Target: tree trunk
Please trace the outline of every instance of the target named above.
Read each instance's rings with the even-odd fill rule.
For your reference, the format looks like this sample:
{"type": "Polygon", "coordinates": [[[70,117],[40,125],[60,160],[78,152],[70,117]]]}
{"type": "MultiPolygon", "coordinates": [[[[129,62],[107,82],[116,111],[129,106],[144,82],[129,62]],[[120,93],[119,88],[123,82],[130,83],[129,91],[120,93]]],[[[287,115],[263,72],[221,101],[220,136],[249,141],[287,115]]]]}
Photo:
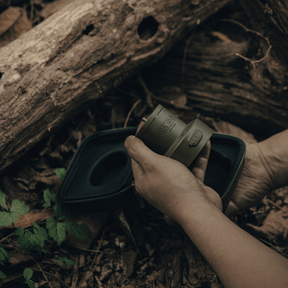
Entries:
{"type": "Polygon", "coordinates": [[[288,0],[266,0],[268,1],[256,0],[251,1],[249,0],[239,0],[240,4],[242,5],[250,19],[253,26],[256,29],[264,35],[269,38],[273,48],[271,51],[272,54],[280,63],[285,62],[287,68],[288,66],[288,55],[287,51],[288,43],[288,0]]]}
{"type": "Polygon", "coordinates": [[[224,120],[234,124],[260,137],[267,137],[288,128],[288,77],[285,73],[287,67],[269,54],[267,58],[263,59],[268,47],[263,48],[268,43],[264,43],[259,35],[251,33],[242,33],[244,28],[237,23],[221,22],[221,28],[219,21],[216,26],[206,24],[203,30],[195,33],[189,38],[179,42],[175,47],[151,68],[145,68],[144,78],[149,85],[149,89],[157,96],[163,98],[167,97],[167,92],[174,89],[170,86],[180,87],[187,97],[188,101],[188,106],[193,108],[194,112],[199,112],[203,115],[224,120]],[[253,61],[262,60],[255,63],[236,56],[236,52],[245,57],[251,57],[253,61]],[[255,51],[259,52],[259,48],[265,52],[255,56],[255,51]],[[230,35],[228,32],[227,23],[229,24],[230,35]]]}
{"type": "Polygon", "coordinates": [[[0,157],[1,161],[0,172],[26,152],[36,143],[54,131],[113,87],[119,84],[147,62],[155,61],[161,57],[180,39],[192,28],[200,22],[227,4],[231,0],[209,0],[203,1],[171,0],[167,1],[133,0],[122,1],[114,0],[76,0],[53,15],[19,38],[0,50],[0,71],[3,75],[0,81],[0,157]]]}

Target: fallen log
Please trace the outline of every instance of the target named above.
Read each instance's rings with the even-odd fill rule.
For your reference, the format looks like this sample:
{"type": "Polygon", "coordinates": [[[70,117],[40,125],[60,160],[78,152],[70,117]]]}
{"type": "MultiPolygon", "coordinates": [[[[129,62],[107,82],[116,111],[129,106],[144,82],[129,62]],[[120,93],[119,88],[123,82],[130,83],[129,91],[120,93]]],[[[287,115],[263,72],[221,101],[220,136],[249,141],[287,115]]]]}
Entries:
{"type": "Polygon", "coordinates": [[[269,49],[269,44],[257,31],[247,30],[242,24],[235,21],[228,22],[222,20],[212,24],[206,23],[206,26],[181,41],[159,61],[150,68],[145,68],[146,72],[142,73],[152,92],[159,97],[164,98],[167,91],[172,90],[171,86],[179,87],[186,94],[188,101],[188,106],[193,108],[194,112],[199,112],[203,115],[224,120],[234,124],[260,137],[267,137],[288,128],[288,106],[287,65],[278,61],[269,49]]]}
{"type": "Polygon", "coordinates": [[[42,139],[52,133],[74,116],[102,96],[113,87],[118,85],[146,63],[156,61],[161,57],[180,39],[192,28],[227,4],[231,0],[215,0],[199,1],[175,0],[164,1],[134,0],[121,1],[115,0],[75,0],[22,36],[8,45],[0,49],[0,100],[0,173],[42,139]]]}
{"type": "Polygon", "coordinates": [[[239,0],[240,4],[242,5],[250,20],[255,30],[256,29],[264,35],[269,38],[270,41],[273,48],[271,51],[272,55],[277,58],[280,63],[286,62],[285,63],[288,68],[288,57],[287,53],[288,41],[288,2],[285,0],[269,0],[265,1],[257,0],[252,1],[248,0],[239,0]]]}

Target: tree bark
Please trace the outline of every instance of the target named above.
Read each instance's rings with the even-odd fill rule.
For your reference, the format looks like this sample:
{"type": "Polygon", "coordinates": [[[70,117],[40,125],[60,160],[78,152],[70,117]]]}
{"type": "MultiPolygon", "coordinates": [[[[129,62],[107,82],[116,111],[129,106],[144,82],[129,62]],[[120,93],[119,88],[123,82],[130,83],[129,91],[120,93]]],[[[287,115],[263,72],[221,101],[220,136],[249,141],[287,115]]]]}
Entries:
{"type": "MultiPolygon", "coordinates": [[[[204,28],[187,39],[182,40],[167,54],[151,68],[145,68],[144,78],[149,85],[149,89],[157,96],[164,98],[168,91],[172,91],[174,86],[182,89],[182,93],[186,93],[188,104],[195,112],[199,112],[203,115],[224,120],[234,124],[252,133],[260,138],[269,136],[288,128],[288,93],[286,66],[273,58],[270,54],[262,62],[252,64],[235,54],[237,53],[246,57],[250,57],[255,61],[264,57],[267,50],[267,46],[262,55],[255,57],[254,51],[259,51],[265,43],[256,38],[250,39],[253,35],[252,33],[242,34],[240,38],[241,28],[238,24],[230,23],[230,33],[224,34],[221,28],[211,26],[208,33],[209,22],[204,28]],[[236,35],[237,39],[232,40],[236,35]]],[[[227,22],[222,22],[224,27],[227,32],[227,22]]]]}
{"type": "Polygon", "coordinates": [[[288,68],[288,55],[287,51],[288,43],[288,0],[269,0],[265,1],[257,0],[249,1],[251,0],[239,0],[240,4],[242,5],[250,20],[254,28],[260,32],[267,37],[270,41],[273,49],[271,51],[272,55],[281,63],[284,62],[288,68]]]}
{"type": "Polygon", "coordinates": [[[211,0],[203,1],[171,0],[167,1],[133,0],[120,1],[116,0],[76,0],[53,15],[19,38],[0,50],[0,71],[3,75],[0,81],[0,173],[2,171],[42,139],[52,133],[71,118],[115,86],[119,84],[147,62],[155,61],[161,57],[180,39],[192,28],[200,22],[227,4],[231,0],[211,0]]]}

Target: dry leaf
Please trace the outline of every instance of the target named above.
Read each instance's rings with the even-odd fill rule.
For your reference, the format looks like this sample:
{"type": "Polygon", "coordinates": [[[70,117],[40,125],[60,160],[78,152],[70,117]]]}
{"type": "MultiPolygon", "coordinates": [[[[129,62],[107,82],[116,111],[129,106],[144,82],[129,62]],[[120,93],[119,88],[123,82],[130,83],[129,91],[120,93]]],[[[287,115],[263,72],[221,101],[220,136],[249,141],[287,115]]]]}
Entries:
{"type": "MultiPolygon", "coordinates": [[[[34,210],[30,210],[30,212],[29,213],[24,215],[20,215],[18,220],[17,221],[14,225],[16,228],[21,227],[24,229],[32,225],[32,222],[42,221],[45,220],[50,217],[55,217],[55,213],[53,209],[51,207],[50,209],[34,210]]],[[[0,229],[7,228],[13,228],[12,224],[8,226],[0,226],[0,229]]]]}
{"type": "Polygon", "coordinates": [[[247,226],[253,229],[255,233],[259,235],[261,237],[270,241],[276,242],[278,246],[279,245],[283,244],[283,240],[287,245],[288,237],[288,209],[287,207],[285,208],[281,208],[283,209],[277,211],[271,210],[263,222],[263,224],[261,227],[255,226],[251,224],[248,223],[247,226]]]}
{"type": "Polygon", "coordinates": [[[41,10],[41,11],[40,15],[45,19],[56,12],[61,9],[68,4],[74,1],[75,0],[57,0],[59,1],[54,1],[50,3],[45,4],[45,8],[41,10]]]}
{"type": "Polygon", "coordinates": [[[110,216],[110,212],[108,211],[104,211],[106,212],[97,212],[91,213],[87,215],[79,215],[76,217],[69,219],[70,220],[80,224],[84,223],[89,229],[91,234],[90,238],[84,241],[77,238],[73,235],[71,233],[67,233],[67,235],[66,240],[74,246],[81,248],[89,248],[92,242],[98,234],[109,217],[110,216]]]}
{"type": "Polygon", "coordinates": [[[21,17],[22,13],[22,8],[18,7],[10,7],[0,14],[0,36],[16,23],[19,18],[21,17]]]}
{"type": "Polygon", "coordinates": [[[212,35],[218,38],[224,42],[228,43],[232,43],[233,41],[226,35],[218,31],[214,31],[213,30],[212,35]]]}
{"type": "MultiPolygon", "coordinates": [[[[32,24],[30,20],[28,19],[27,14],[25,8],[18,8],[16,9],[20,9],[20,17],[18,17],[14,23],[10,26],[8,30],[3,33],[0,37],[0,47],[2,47],[8,44],[19,37],[26,32],[32,28],[32,24]]],[[[12,22],[12,17],[10,22],[9,26],[12,22]]],[[[15,14],[17,13],[16,11],[15,14]]]]}

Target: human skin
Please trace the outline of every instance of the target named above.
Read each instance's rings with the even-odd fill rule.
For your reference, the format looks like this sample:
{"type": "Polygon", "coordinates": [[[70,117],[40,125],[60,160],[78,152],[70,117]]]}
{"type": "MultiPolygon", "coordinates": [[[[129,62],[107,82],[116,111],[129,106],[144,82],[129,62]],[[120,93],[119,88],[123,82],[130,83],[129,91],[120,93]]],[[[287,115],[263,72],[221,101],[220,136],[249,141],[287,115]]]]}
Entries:
{"type": "MultiPolygon", "coordinates": [[[[204,185],[203,181],[209,153],[209,149],[198,157],[194,168],[191,173],[184,165],[177,161],[157,154],[152,151],[138,138],[131,136],[125,140],[125,145],[132,160],[132,166],[137,192],[155,207],[181,225],[187,234],[216,272],[225,287],[276,287],[288,287],[288,260],[260,242],[233,223],[221,211],[222,207],[219,195],[212,189],[204,185]]],[[[273,140],[261,146],[261,153],[265,152],[265,156],[256,155],[259,159],[255,160],[253,165],[259,164],[265,173],[262,177],[267,177],[265,187],[275,187],[285,183],[285,175],[287,167],[285,163],[280,163],[288,155],[277,156],[273,153],[282,153],[285,149],[284,144],[279,148],[275,149],[272,144],[276,142],[273,140]],[[273,169],[280,169],[280,173],[274,173],[273,169]],[[278,160],[274,163],[269,161],[278,160]]],[[[250,205],[256,199],[247,197],[241,198],[241,191],[245,193],[244,182],[236,187],[238,195],[234,200],[235,207],[250,205]]],[[[277,140],[287,140],[287,132],[283,135],[277,136],[277,140]]]]}
{"type": "Polygon", "coordinates": [[[254,205],[266,196],[266,195],[274,190],[288,185],[288,129],[261,142],[254,144],[250,144],[246,143],[246,152],[244,168],[237,185],[232,195],[232,197],[225,214],[229,216],[235,213],[242,211],[254,205]]]}

